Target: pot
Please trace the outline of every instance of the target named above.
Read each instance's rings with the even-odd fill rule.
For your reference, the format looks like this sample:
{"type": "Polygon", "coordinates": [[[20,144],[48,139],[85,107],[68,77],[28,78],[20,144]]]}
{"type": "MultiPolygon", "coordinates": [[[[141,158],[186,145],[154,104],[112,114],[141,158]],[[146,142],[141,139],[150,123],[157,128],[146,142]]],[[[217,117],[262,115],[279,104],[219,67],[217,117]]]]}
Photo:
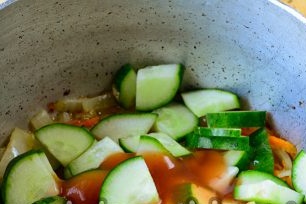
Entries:
{"type": "Polygon", "coordinates": [[[1,144],[5,141],[13,127],[26,127],[28,119],[40,108],[45,107],[48,102],[61,98],[68,93],[70,97],[85,95],[93,95],[110,88],[113,75],[121,65],[128,62],[139,68],[148,65],[167,63],[183,63],[187,67],[183,87],[215,87],[235,92],[241,97],[245,109],[268,110],[270,122],[280,135],[290,140],[300,148],[306,147],[306,71],[306,27],[304,23],[274,3],[264,0],[251,1],[239,0],[172,1],[126,0],[117,1],[109,0],[95,0],[83,1],[79,0],[59,1],[20,0],[0,11],[0,70],[1,74],[0,87],[0,112],[1,144]]]}

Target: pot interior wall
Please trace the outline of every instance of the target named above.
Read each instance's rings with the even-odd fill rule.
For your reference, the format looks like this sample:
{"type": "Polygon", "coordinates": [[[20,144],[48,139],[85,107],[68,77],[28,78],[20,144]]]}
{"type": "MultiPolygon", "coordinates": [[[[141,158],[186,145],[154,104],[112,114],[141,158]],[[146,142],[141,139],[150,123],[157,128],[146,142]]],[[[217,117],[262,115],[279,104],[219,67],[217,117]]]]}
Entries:
{"type": "Polygon", "coordinates": [[[39,108],[43,108],[49,102],[62,97],[65,92],[70,91],[69,97],[96,94],[110,87],[112,76],[122,64],[129,62],[139,68],[148,65],[164,63],[184,63],[187,68],[184,80],[184,87],[215,87],[233,91],[239,94],[246,108],[270,111],[269,119],[282,136],[291,139],[300,147],[306,147],[306,141],[304,137],[306,130],[306,79],[306,26],[289,14],[267,1],[221,0],[209,1],[164,1],[94,0],[84,1],[78,0],[60,1],[21,0],[0,11],[0,69],[1,73],[0,88],[0,112],[1,144],[14,126],[25,127],[28,119],[39,108]]]}

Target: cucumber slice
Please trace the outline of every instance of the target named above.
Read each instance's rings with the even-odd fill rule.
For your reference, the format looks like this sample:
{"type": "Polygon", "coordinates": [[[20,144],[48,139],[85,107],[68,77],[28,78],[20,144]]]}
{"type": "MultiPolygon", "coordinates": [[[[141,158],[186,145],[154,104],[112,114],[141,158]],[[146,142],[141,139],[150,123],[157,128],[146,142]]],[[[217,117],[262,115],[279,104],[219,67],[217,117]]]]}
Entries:
{"type": "Polygon", "coordinates": [[[179,89],[182,80],[184,68],[182,64],[172,64],[168,65],[163,65],[147,67],[142,69],[138,70],[136,84],[136,110],[143,111],[148,111],[153,110],[169,103],[174,97],[179,89]]]}
{"type": "Polygon", "coordinates": [[[296,191],[297,191],[305,195],[305,199],[304,202],[306,202],[306,179],[305,175],[306,163],[306,154],[304,150],[301,150],[294,160],[293,162],[292,173],[292,183],[296,191]]]}
{"type": "Polygon", "coordinates": [[[88,170],[98,168],[101,163],[109,156],[113,154],[123,152],[119,145],[107,137],[106,137],[101,140],[97,142],[96,142],[83,153],[78,157],[67,165],[66,169],[71,173],[67,174],[73,176],[75,175],[88,170]]]}
{"type": "Polygon", "coordinates": [[[197,134],[191,133],[186,136],[186,146],[189,148],[193,149],[200,148],[208,149],[227,150],[242,150],[244,151],[249,150],[249,137],[242,136],[240,137],[227,137],[205,136],[201,136],[197,134]]]}
{"type": "Polygon", "coordinates": [[[199,117],[205,116],[208,113],[218,112],[222,111],[235,109],[240,108],[240,103],[237,95],[234,94],[230,92],[216,89],[201,89],[203,90],[199,90],[188,92],[182,93],[181,95],[185,104],[193,113],[199,117]]]}
{"type": "Polygon", "coordinates": [[[273,174],[274,170],[274,159],[273,154],[268,138],[268,136],[267,132],[265,128],[261,128],[253,133],[249,136],[250,140],[250,145],[253,153],[253,157],[252,162],[253,169],[273,174]]]}
{"type": "Polygon", "coordinates": [[[185,184],[181,184],[176,187],[175,187],[173,195],[174,194],[175,195],[173,199],[174,201],[173,203],[196,204],[206,204],[211,203],[211,202],[213,198],[217,198],[217,194],[213,191],[207,188],[202,187],[197,185],[193,183],[183,183],[185,184]]]}
{"type": "Polygon", "coordinates": [[[192,153],[165,133],[151,133],[146,135],[123,138],[119,139],[121,147],[124,149],[128,150],[128,152],[136,152],[140,154],[147,152],[158,152],[168,154],[170,154],[175,157],[179,157],[189,155],[192,153]]]}
{"type": "Polygon", "coordinates": [[[115,204],[120,204],[127,203],[132,204],[159,203],[160,199],[156,188],[153,180],[151,176],[148,168],[143,158],[138,156],[126,160],[118,165],[113,169],[109,173],[105,179],[102,185],[99,198],[100,202],[105,202],[115,204]]]}
{"type": "Polygon", "coordinates": [[[250,164],[251,159],[250,161],[251,156],[249,151],[242,151],[231,150],[224,152],[223,156],[224,156],[225,161],[228,166],[235,166],[239,168],[239,170],[244,170],[248,168],[250,164]]]}
{"type": "MultiPolygon", "coordinates": [[[[152,137],[158,141],[167,151],[175,157],[179,157],[189,155],[191,154],[191,152],[177,142],[172,138],[166,134],[162,133],[151,133],[146,136],[152,137]]],[[[143,137],[144,136],[140,137],[143,138],[143,137]]]]}
{"type": "Polygon", "coordinates": [[[287,187],[289,187],[288,184],[279,178],[271,174],[265,172],[254,170],[248,170],[246,171],[242,171],[239,175],[237,179],[237,184],[242,185],[251,184],[268,180],[271,181],[280,186],[287,187]]]}
{"type": "Polygon", "coordinates": [[[41,142],[44,147],[64,166],[65,166],[82,154],[85,150],[91,146],[94,141],[94,137],[84,128],[79,127],[65,124],[56,123],[56,124],[47,125],[35,131],[35,135],[38,141],[41,142]]]}
{"type": "Polygon", "coordinates": [[[140,155],[144,154],[145,153],[159,153],[169,155],[171,154],[162,144],[159,140],[153,137],[147,136],[140,136],[139,145],[137,150],[137,154],[140,155]]]}
{"type": "Polygon", "coordinates": [[[180,139],[181,138],[187,134],[193,131],[194,128],[198,125],[199,121],[198,119],[188,108],[181,104],[175,103],[173,103],[155,110],[152,112],[158,114],[158,116],[153,128],[156,132],[161,132],[165,133],[170,136],[176,140],[180,139]]]}
{"type": "Polygon", "coordinates": [[[96,137],[101,139],[102,138],[106,136],[110,137],[113,141],[118,142],[118,139],[130,136],[136,136],[140,135],[145,134],[150,130],[154,123],[157,117],[157,115],[153,113],[132,113],[128,114],[120,114],[112,115],[101,120],[91,131],[96,137]]]}
{"type": "Polygon", "coordinates": [[[241,136],[241,129],[235,128],[212,128],[202,127],[198,127],[194,129],[194,133],[205,136],[224,136],[233,137],[237,137],[241,136]]]}
{"type": "Polygon", "coordinates": [[[60,193],[60,189],[58,183],[59,180],[56,175],[48,161],[46,155],[41,151],[36,151],[32,150],[17,157],[12,160],[9,164],[5,172],[3,181],[1,189],[4,203],[13,204],[31,204],[36,201],[40,199],[45,197],[58,195],[60,193]]]}
{"type": "Polygon", "coordinates": [[[127,152],[132,153],[136,153],[138,149],[140,138],[140,136],[128,136],[130,137],[119,138],[119,144],[124,151],[127,152]]]}
{"type": "Polygon", "coordinates": [[[252,127],[265,127],[266,115],[266,111],[227,111],[229,112],[209,113],[208,113],[206,117],[207,123],[209,127],[230,128],[252,127]]]}
{"type": "Polygon", "coordinates": [[[263,180],[265,181],[256,182],[256,183],[240,185],[235,187],[234,192],[234,198],[238,200],[247,201],[253,201],[261,203],[277,204],[288,203],[292,203],[299,204],[303,203],[304,196],[303,195],[292,190],[290,188],[279,185],[269,180],[263,180]]]}
{"type": "Polygon", "coordinates": [[[115,97],[118,101],[120,105],[121,105],[125,108],[131,108],[134,104],[135,106],[136,90],[136,73],[133,68],[131,64],[126,64],[119,69],[115,76],[114,81],[113,92],[115,97]]]}
{"type": "Polygon", "coordinates": [[[34,204],[67,204],[67,200],[65,198],[58,196],[53,196],[51,197],[43,198],[33,203],[34,204]]]}

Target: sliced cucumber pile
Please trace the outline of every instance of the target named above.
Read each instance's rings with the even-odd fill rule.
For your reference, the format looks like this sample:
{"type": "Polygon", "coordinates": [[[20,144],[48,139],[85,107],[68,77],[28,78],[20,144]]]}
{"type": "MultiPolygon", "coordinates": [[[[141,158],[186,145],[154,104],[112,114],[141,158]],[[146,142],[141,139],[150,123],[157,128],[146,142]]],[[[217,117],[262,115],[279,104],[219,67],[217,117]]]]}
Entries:
{"type": "Polygon", "coordinates": [[[266,112],[264,111],[227,111],[229,112],[208,113],[206,117],[207,121],[209,127],[216,127],[223,128],[221,127],[230,128],[253,127],[265,127],[266,117],[266,112]]]}
{"type": "Polygon", "coordinates": [[[139,156],[126,160],[118,165],[108,174],[103,183],[101,188],[100,195],[100,202],[104,202],[116,204],[126,203],[135,204],[140,204],[159,203],[159,196],[153,180],[151,176],[148,168],[143,158],[139,156]]]}
{"type": "Polygon", "coordinates": [[[202,127],[198,127],[194,129],[194,133],[197,134],[207,136],[222,136],[233,137],[237,137],[241,136],[241,129],[235,128],[214,128],[202,127]]]}
{"type": "MultiPolygon", "coordinates": [[[[196,128],[194,131],[186,136],[186,146],[192,149],[202,148],[206,149],[229,150],[238,150],[245,151],[250,149],[249,141],[249,137],[244,136],[240,135],[238,137],[236,130],[224,129],[223,130],[217,129],[207,129],[200,127],[196,128]],[[219,134],[214,134],[217,133],[219,134]]],[[[241,133],[242,132],[238,130],[238,132],[240,132],[241,133]]]]}
{"type": "Polygon", "coordinates": [[[246,151],[244,150],[249,150],[249,137],[242,136],[240,137],[226,137],[206,136],[202,136],[195,134],[189,134],[186,139],[186,143],[187,147],[194,149],[202,148],[205,149],[227,150],[241,150],[246,151]]]}
{"type": "Polygon", "coordinates": [[[17,157],[10,162],[5,172],[4,179],[1,188],[2,197],[5,204],[31,204],[42,198],[58,195],[60,193],[59,180],[56,175],[48,161],[47,157],[45,155],[42,151],[36,151],[32,150],[17,157]]]}

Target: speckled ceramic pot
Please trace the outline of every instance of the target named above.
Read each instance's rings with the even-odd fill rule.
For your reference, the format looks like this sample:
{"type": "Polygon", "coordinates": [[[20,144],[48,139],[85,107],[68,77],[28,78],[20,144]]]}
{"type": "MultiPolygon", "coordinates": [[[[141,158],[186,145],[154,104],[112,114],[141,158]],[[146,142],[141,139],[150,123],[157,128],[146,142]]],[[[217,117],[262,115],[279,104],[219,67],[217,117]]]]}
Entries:
{"type": "Polygon", "coordinates": [[[161,0],[152,1],[134,0],[91,0],[87,1],[75,0],[60,1],[21,0],[0,11],[0,121],[1,143],[6,138],[10,130],[15,126],[24,127],[29,117],[40,107],[44,107],[48,102],[63,97],[63,93],[69,91],[71,96],[90,95],[108,89],[114,72],[123,64],[129,62],[138,67],[153,64],[182,62],[187,68],[183,86],[216,87],[234,91],[240,95],[246,107],[254,109],[267,110],[271,113],[269,118],[276,128],[283,136],[291,139],[300,147],[306,147],[306,31],[306,25],[279,7],[265,0],[250,1],[240,0],[167,1],[161,0]]]}

